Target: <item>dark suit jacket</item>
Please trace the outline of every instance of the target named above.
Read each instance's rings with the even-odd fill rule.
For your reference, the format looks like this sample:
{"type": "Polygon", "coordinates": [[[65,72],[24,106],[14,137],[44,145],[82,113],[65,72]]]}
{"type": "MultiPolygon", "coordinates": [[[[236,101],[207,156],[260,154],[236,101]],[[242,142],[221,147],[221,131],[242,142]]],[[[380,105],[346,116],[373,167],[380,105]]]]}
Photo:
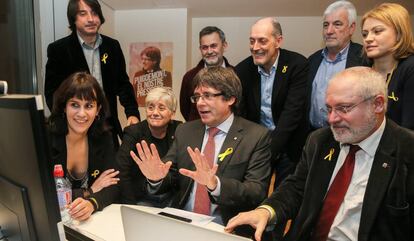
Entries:
{"type": "MultiPolygon", "coordinates": [[[[122,129],[118,119],[117,104],[116,96],[119,96],[120,102],[124,106],[126,117],[133,116],[139,117],[138,107],[134,96],[133,89],[126,72],[125,60],[120,46],[118,41],[101,34],[102,39],[102,43],[99,49],[101,60],[103,55],[107,53],[106,63],[101,61],[101,68],[103,87],[104,92],[109,104],[111,116],[108,122],[114,128],[114,132],[122,137],[122,129]]],[[[52,110],[53,102],[53,94],[64,80],[70,75],[79,71],[85,71],[90,73],[82,48],[75,31],[71,35],[56,41],[50,44],[47,51],[48,60],[46,65],[45,88],[45,92],[46,102],[50,110],[52,110]]]]}
{"type": "MultiPolygon", "coordinates": [[[[200,60],[200,61],[197,65],[197,66],[190,70],[183,76],[180,93],[180,110],[185,120],[188,121],[195,120],[200,118],[198,111],[195,104],[191,103],[190,98],[194,93],[194,82],[193,80],[196,75],[200,70],[204,68],[205,63],[204,60],[200,60]]],[[[224,58],[225,66],[227,66],[233,68],[225,57],[222,58],[224,58]]]]}
{"type": "Polygon", "coordinates": [[[414,55],[412,55],[407,58],[400,60],[397,67],[394,71],[388,86],[388,102],[387,117],[393,120],[398,124],[404,127],[414,130],[414,55]],[[397,97],[392,99],[392,96],[397,97]]]}
{"type": "MultiPolygon", "coordinates": [[[[233,148],[233,152],[225,157],[222,161],[218,160],[218,169],[216,173],[220,180],[221,184],[221,194],[216,200],[210,199],[219,206],[224,224],[226,224],[228,220],[239,212],[253,209],[264,200],[266,196],[270,178],[270,159],[271,155],[269,147],[270,143],[270,136],[268,130],[265,128],[239,117],[235,117],[232,125],[221,148],[220,153],[224,152],[229,148],[233,148]]],[[[187,202],[194,183],[192,179],[177,173],[180,168],[184,168],[195,171],[195,167],[186,149],[188,146],[201,149],[205,129],[205,125],[199,120],[185,123],[177,127],[175,138],[172,146],[167,154],[163,159],[172,161],[173,165],[170,172],[164,180],[160,188],[160,192],[172,189],[175,194],[171,205],[176,208],[183,208],[187,202]]]]}
{"type": "MultiPolygon", "coordinates": [[[[345,68],[348,68],[356,66],[361,66],[368,65],[363,61],[362,54],[362,45],[355,43],[351,41],[350,44],[347,57],[346,64],[345,68]]],[[[308,59],[309,61],[309,78],[311,85],[311,89],[312,87],[312,83],[315,77],[318,70],[319,66],[322,61],[323,58],[322,53],[323,49],[321,49],[310,55],[308,59]]]]}
{"type": "MultiPolygon", "coordinates": [[[[414,233],[413,225],[414,219],[414,168],[414,133],[395,124],[387,118],[386,126],[375,155],[363,202],[358,238],[359,241],[396,241],[412,240],[414,233]],[[384,168],[383,163],[388,163],[388,167],[384,168]]],[[[308,240],[316,222],[323,203],[324,196],[327,190],[340,150],[339,143],[335,141],[329,128],[322,128],[312,133],[309,138],[304,149],[303,154],[294,174],[286,179],[284,183],[263,203],[270,205],[275,209],[277,217],[277,223],[282,223],[288,219],[296,217],[286,239],[298,241],[308,240]],[[331,148],[335,149],[331,162],[323,159],[329,153],[331,148]]]]}
{"type": "MultiPolygon", "coordinates": [[[[116,157],[120,170],[121,202],[129,204],[136,204],[140,201],[147,195],[146,190],[146,179],[135,162],[130,155],[131,150],[137,153],[136,144],[144,140],[148,143],[152,143],[152,135],[150,129],[149,129],[147,120],[145,120],[136,124],[129,126],[124,129],[124,136],[123,141],[117,153],[116,157]]],[[[163,149],[159,146],[156,147],[161,158],[165,155],[172,144],[175,138],[174,134],[177,127],[181,122],[173,120],[168,124],[166,136],[166,140],[168,144],[167,148],[163,149]]]]}
{"type": "MultiPolygon", "coordinates": [[[[113,145],[112,139],[109,133],[105,133],[98,137],[93,137],[88,134],[88,165],[87,174],[89,178],[88,183],[89,189],[95,181],[99,177],[101,173],[108,169],[113,169],[118,170],[115,160],[115,151],[113,145]],[[94,174],[98,173],[98,175],[94,174]]],[[[62,135],[53,133],[49,130],[48,134],[49,138],[51,158],[54,164],[61,164],[63,168],[65,177],[68,175],[67,164],[67,152],[65,135],[62,135]]],[[[101,210],[105,207],[115,202],[119,202],[119,185],[117,184],[102,189],[101,191],[91,194],[91,197],[95,198],[98,204],[98,210],[101,210]]],[[[72,187],[72,194],[73,200],[78,197],[83,197],[83,190],[76,187],[72,187]]]]}
{"type": "MultiPolygon", "coordinates": [[[[273,118],[276,128],[272,133],[272,142],[271,147],[274,161],[281,153],[287,153],[291,161],[298,162],[308,131],[308,116],[306,112],[309,104],[307,98],[309,90],[307,82],[308,74],[308,64],[305,57],[297,53],[288,50],[280,49],[280,54],[273,87],[272,100],[272,112],[273,118]]],[[[235,67],[236,72],[242,82],[243,92],[241,109],[242,115],[253,122],[260,123],[261,89],[261,80],[258,68],[253,62],[252,57],[248,57],[235,67]]]]}

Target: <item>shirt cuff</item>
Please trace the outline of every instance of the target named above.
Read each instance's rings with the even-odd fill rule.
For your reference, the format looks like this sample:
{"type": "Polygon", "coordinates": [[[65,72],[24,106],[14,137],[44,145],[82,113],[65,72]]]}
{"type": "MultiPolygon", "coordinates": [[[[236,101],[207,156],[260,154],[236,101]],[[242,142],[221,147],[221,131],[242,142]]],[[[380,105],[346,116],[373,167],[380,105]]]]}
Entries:
{"type": "Polygon", "coordinates": [[[159,180],[161,181],[156,182],[150,181],[152,180],[147,179],[147,190],[149,194],[155,194],[159,189],[163,181],[163,179],[159,180]]]}
{"type": "Polygon", "coordinates": [[[215,177],[217,181],[217,185],[215,189],[213,190],[211,190],[207,188],[208,192],[215,198],[219,197],[221,193],[221,184],[220,180],[216,175],[215,177]]]}
{"type": "Polygon", "coordinates": [[[276,216],[275,211],[271,206],[267,205],[261,205],[255,209],[265,209],[269,212],[270,216],[269,215],[268,223],[275,223],[275,218],[276,216]]]}

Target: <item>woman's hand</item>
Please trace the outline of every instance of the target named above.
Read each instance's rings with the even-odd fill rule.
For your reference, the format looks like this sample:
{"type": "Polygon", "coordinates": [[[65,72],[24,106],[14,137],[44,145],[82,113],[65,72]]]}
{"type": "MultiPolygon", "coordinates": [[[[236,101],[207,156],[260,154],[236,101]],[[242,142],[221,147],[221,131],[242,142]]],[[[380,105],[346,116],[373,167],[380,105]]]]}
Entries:
{"type": "Polygon", "coordinates": [[[119,173],[119,171],[115,171],[115,169],[109,169],[105,171],[95,180],[96,181],[92,184],[91,188],[93,192],[94,193],[98,192],[104,188],[109,186],[117,184],[120,179],[116,177],[119,173]]]}
{"type": "Polygon", "coordinates": [[[81,198],[76,198],[69,206],[69,214],[71,215],[72,219],[74,219],[78,221],[83,221],[89,218],[93,212],[94,211],[94,207],[92,203],[89,201],[85,199],[81,198]]]}

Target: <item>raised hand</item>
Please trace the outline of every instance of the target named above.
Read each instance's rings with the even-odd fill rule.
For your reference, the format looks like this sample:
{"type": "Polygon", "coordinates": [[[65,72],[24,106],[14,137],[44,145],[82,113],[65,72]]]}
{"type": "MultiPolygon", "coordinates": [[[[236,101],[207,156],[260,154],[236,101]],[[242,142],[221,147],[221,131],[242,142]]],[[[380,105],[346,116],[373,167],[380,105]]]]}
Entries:
{"type": "Polygon", "coordinates": [[[196,182],[201,184],[207,186],[208,189],[213,190],[216,188],[217,184],[216,174],[218,166],[214,164],[211,168],[206,158],[197,147],[193,150],[189,147],[186,148],[195,166],[196,170],[192,171],[182,168],[178,170],[182,175],[187,176],[191,178],[196,182]]]}
{"type": "Polygon", "coordinates": [[[91,188],[93,192],[94,193],[98,192],[104,188],[109,186],[114,185],[118,183],[120,179],[116,177],[119,173],[119,171],[115,171],[115,169],[107,169],[109,170],[105,170],[95,181],[92,185],[91,188]]]}
{"type": "Polygon", "coordinates": [[[171,161],[165,162],[167,163],[162,162],[160,158],[157,150],[155,145],[151,143],[150,148],[145,141],[141,141],[141,143],[137,143],[136,146],[138,153],[139,157],[132,151],[130,151],[130,154],[139,167],[144,176],[148,179],[154,182],[160,181],[162,179],[167,175],[170,167],[171,167],[172,163],[171,161]]]}
{"type": "Polygon", "coordinates": [[[247,224],[251,226],[256,229],[255,234],[255,240],[260,241],[264,230],[265,230],[267,224],[270,216],[270,214],[268,210],[261,208],[257,208],[259,209],[251,210],[253,211],[239,213],[238,215],[230,219],[227,225],[224,230],[229,233],[233,232],[234,228],[241,225],[247,224]]]}

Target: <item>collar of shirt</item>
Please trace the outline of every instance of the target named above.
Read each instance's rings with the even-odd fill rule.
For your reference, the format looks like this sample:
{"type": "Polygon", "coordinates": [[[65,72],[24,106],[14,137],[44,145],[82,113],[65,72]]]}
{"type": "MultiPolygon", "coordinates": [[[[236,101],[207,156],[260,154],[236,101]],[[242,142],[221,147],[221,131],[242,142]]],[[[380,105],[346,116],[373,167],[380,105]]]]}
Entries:
{"type": "MultiPolygon", "coordinates": [[[[232,113],[228,118],[217,126],[216,126],[220,131],[219,133],[223,132],[227,134],[233,122],[234,118],[234,114],[232,113]]],[[[208,130],[210,127],[206,125],[205,128],[205,134],[208,138],[208,130]]]]}
{"type": "MultiPolygon", "coordinates": [[[[360,142],[355,144],[356,145],[357,145],[366,153],[372,158],[375,156],[375,153],[377,149],[381,138],[385,129],[386,119],[384,118],[379,128],[367,138],[360,142]]],[[[348,144],[341,143],[341,147],[342,147],[348,144]]]]}
{"type": "MultiPolygon", "coordinates": [[[[226,68],[226,65],[224,59],[223,60],[223,61],[221,65],[221,67],[226,68]]],[[[208,67],[204,61],[204,68],[207,68],[208,67]]]]}
{"type": "Polygon", "coordinates": [[[79,34],[80,33],[77,33],[78,39],[82,47],[87,49],[94,50],[98,48],[99,48],[99,47],[102,43],[102,38],[100,34],[98,33],[97,32],[97,37],[95,43],[93,47],[87,44],[82,38],[79,34]]]}
{"type": "Polygon", "coordinates": [[[323,57],[324,60],[328,62],[334,63],[334,64],[343,60],[346,60],[350,44],[348,42],[348,45],[344,48],[337,54],[335,59],[334,60],[330,60],[328,57],[328,49],[325,47],[321,53],[323,57]]]}
{"type": "Polygon", "coordinates": [[[278,63],[279,55],[280,57],[280,51],[273,65],[272,66],[270,71],[268,75],[268,72],[267,74],[264,68],[262,66],[258,66],[258,70],[259,74],[263,76],[268,77],[274,74],[276,71],[278,63]]]}

